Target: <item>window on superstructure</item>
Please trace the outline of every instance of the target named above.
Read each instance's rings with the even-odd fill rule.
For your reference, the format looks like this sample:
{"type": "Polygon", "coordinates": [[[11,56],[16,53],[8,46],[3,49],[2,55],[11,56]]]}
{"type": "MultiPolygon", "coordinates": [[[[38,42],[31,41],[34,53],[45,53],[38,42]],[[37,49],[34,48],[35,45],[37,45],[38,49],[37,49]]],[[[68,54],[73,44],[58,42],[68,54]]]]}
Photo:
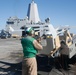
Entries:
{"type": "Polygon", "coordinates": [[[23,19],[20,19],[20,21],[23,21],[23,19]]]}
{"type": "Polygon", "coordinates": [[[44,26],[47,27],[49,26],[44,26]]]}
{"type": "Polygon", "coordinates": [[[48,31],[50,30],[45,30],[48,31]]]}
{"type": "Polygon", "coordinates": [[[38,26],[36,27],[32,27],[35,28],[41,28],[38,26]]]}
{"type": "Polygon", "coordinates": [[[7,24],[14,24],[14,22],[7,22],[7,24]]]}

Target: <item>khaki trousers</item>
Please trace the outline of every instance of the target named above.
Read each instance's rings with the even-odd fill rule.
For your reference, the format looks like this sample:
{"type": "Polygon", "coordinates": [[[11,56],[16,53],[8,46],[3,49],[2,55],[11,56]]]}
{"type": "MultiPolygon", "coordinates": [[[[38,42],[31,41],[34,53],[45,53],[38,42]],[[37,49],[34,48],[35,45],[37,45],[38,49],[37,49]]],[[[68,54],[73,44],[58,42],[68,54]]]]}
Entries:
{"type": "Polygon", "coordinates": [[[36,58],[34,57],[32,58],[24,58],[22,64],[22,75],[37,75],[37,65],[36,58]]]}

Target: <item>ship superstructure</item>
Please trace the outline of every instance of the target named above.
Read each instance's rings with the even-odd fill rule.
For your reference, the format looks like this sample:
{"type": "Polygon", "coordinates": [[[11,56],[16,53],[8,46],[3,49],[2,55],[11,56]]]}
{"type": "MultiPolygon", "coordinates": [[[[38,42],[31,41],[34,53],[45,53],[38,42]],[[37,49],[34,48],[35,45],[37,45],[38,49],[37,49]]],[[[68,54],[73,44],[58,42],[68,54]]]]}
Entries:
{"type": "Polygon", "coordinates": [[[32,2],[29,4],[28,9],[27,15],[25,19],[19,19],[19,18],[15,16],[16,17],[9,17],[6,23],[6,30],[12,33],[12,34],[16,34],[21,36],[22,34],[22,32],[18,31],[15,30],[21,30],[22,27],[32,27],[36,30],[35,31],[43,32],[41,34],[40,32],[40,36],[43,36],[41,35],[45,33],[49,31],[50,31],[49,28],[50,26],[51,31],[52,29],[51,34],[53,30],[53,36],[55,37],[56,36],[56,32],[55,29],[51,23],[50,25],[50,18],[45,19],[45,22],[41,22],[38,11],[37,5],[34,1],[35,0],[32,0],[32,2]],[[12,31],[11,32],[10,27],[14,29],[14,31],[12,31]]]}

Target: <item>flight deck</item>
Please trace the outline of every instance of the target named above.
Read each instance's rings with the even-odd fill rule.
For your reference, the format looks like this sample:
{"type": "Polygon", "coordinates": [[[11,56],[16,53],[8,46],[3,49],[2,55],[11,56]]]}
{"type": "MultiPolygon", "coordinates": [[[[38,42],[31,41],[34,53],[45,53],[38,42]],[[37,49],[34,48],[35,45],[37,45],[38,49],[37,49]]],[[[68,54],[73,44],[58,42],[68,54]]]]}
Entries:
{"type": "MultiPolygon", "coordinates": [[[[21,74],[22,72],[22,59],[23,55],[22,48],[20,41],[20,38],[8,38],[6,39],[0,39],[0,75],[23,75],[21,74]]],[[[60,70],[62,71],[60,71],[54,68],[56,67],[53,67],[52,70],[51,68],[49,72],[43,71],[38,71],[38,74],[41,75],[76,75],[76,64],[74,63],[75,64],[70,64],[71,69],[67,71],[65,71],[62,69],[60,70]]]]}

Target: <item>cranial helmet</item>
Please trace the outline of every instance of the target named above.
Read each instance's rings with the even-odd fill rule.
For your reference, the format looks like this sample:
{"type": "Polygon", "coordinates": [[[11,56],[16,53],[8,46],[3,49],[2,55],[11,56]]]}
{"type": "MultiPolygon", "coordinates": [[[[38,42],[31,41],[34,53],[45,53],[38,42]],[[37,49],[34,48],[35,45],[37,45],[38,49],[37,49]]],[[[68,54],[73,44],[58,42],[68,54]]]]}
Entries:
{"type": "Polygon", "coordinates": [[[26,30],[26,34],[34,34],[34,29],[32,27],[28,27],[26,30]]]}

